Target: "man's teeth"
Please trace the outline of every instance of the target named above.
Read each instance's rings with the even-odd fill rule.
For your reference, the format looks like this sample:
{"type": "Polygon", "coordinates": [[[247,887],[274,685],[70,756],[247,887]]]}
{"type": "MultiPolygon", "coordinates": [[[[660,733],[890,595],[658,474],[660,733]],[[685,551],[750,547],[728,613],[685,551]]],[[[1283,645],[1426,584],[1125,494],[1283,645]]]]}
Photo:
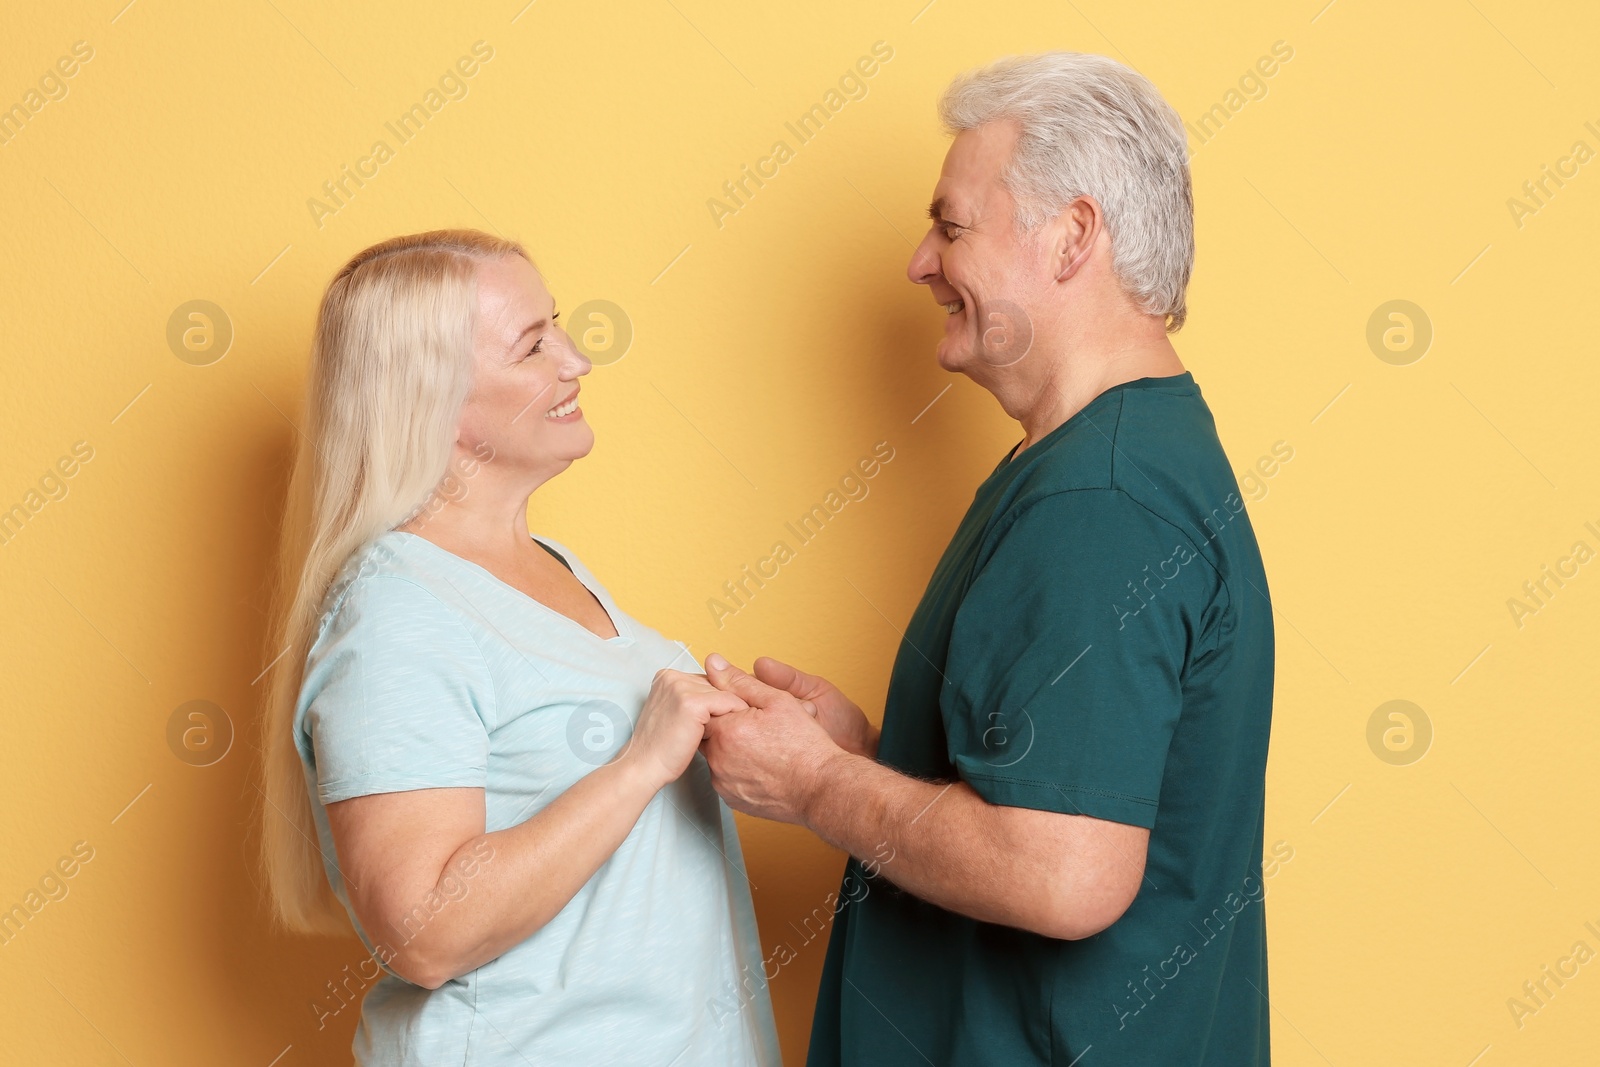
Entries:
{"type": "Polygon", "coordinates": [[[957,313],[963,309],[964,305],[964,300],[958,299],[944,305],[948,315],[952,315],[957,313]]]}
{"type": "Polygon", "coordinates": [[[578,405],[577,397],[575,396],[569,401],[547,411],[545,418],[555,419],[564,417],[570,414],[577,409],[578,405]]]}

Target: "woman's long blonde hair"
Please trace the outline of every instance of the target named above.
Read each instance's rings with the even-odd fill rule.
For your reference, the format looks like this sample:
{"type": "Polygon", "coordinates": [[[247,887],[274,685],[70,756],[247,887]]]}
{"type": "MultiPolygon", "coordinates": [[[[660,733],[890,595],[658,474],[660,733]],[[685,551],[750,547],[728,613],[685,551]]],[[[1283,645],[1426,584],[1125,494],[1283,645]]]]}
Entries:
{"type": "Polygon", "coordinates": [[[306,776],[292,731],[307,655],[316,636],[325,594],[351,555],[413,514],[448,473],[461,407],[470,386],[477,305],[475,276],[480,261],[513,255],[532,260],[519,244],[472,230],[441,230],[389,239],[358,253],[332,279],[321,302],[311,350],[306,409],[284,515],[269,657],[279,656],[268,683],[263,728],[262,844],[265,873],[276,917],[285,927],[302,932],[348,933],[350,924],[326,877],[306,776]]]}

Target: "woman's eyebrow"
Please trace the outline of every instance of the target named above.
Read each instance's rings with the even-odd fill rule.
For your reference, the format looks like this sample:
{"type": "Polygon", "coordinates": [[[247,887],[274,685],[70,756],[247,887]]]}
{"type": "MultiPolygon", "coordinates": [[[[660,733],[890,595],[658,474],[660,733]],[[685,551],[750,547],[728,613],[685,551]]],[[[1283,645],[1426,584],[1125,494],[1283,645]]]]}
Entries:
{"type": "Polygon", "coordinates": [[[542,331],[548,324],[549,320],[545,316],[541,318],[523,329],[511,343],[509,347],[513,350],[517,348],[520,344],[521,340],[531,332],[542,331]]]}

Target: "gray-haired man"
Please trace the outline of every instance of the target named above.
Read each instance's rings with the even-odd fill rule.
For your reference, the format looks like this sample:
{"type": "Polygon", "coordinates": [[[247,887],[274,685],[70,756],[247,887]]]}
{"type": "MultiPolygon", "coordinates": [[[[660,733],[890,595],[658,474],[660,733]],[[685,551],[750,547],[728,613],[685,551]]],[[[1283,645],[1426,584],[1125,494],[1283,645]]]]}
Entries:
{"type": "Polygon", "coordinates": [[[1060,53],[1002,61],[956,82],[940,101],[944,123],[955,135],[930,205],[931,227],[908,267],[948,314],[938,361],[984,386],[1022,427],[1024,438],[982,484],[911,618],[891,676],[881,735],[831,683],[764,658],[749,676],[712,654],[707,674],[754,706],[713,721],[705,745],[718,791],[742,811],[801,824],[851,854],[819,995],[809,1058],[811,1066],[888,1064],[1251,1067],[1269,1062],[1263,863],[1264,776],[1273,690],[1273,619],[1257,543],[1207,405],[1167,338],[1182,324],[1193,251],[1190,183],[1181,122],[1148,81],[1106,57],[1060,53]]]}

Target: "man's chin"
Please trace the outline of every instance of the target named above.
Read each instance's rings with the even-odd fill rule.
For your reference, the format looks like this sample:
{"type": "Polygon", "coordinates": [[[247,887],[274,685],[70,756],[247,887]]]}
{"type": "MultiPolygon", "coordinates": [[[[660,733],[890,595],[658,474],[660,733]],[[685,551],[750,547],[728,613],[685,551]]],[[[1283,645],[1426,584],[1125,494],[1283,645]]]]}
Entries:
{"type": "Polygon", "coordinates": [[[951,373],[968,373],[972,363],[972,351],[965,338],[953,339],[947,338],[941,340],[936,349],[936,358],[941,368],[951,373]]]}
{"type": "Polygon", "coordinates": [[[942,337],[936,345],[936,358],[941,368],[947,371],[958,371],[963,359],[959,340],[948,337],[942,337]]]}

